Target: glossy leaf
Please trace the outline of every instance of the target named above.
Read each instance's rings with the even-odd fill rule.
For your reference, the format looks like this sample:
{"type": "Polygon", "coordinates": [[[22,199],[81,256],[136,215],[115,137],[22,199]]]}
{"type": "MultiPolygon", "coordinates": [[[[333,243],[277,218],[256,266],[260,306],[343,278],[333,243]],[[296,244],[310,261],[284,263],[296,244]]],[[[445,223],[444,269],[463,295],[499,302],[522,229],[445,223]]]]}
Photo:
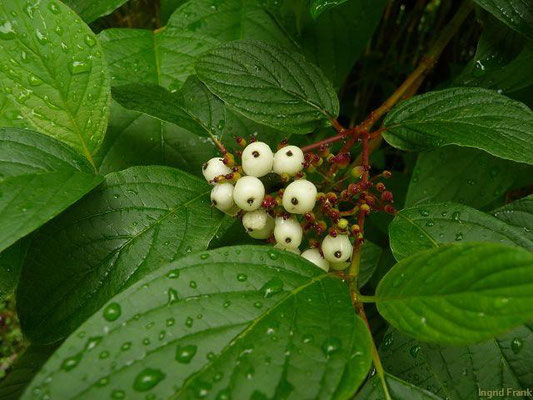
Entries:
{"type": "Polygon", "coordinates": [[[116,9],[128,1],[129,0],[64,0],[63,2],[70,7],[87,23],[92,22],[98,18],[112,13],[116,9]]]}
{"type": "Polygon", "coordinates": [[[23,268],[17,294],[17,307],[23,330],[33,342],[46,343],[65,337],[111,297],[165,262],[169,262],[189,253],[206,248],[222,221],[222,213],[210,207],[209,193],[211,188],[206,182],[175,169],[164,167],[133,167],[124,171],[108,175],[102,186],[40,230],[34,238],[23,268]]]}
{"type": "Polygon", "coordinates": [[[380,20],[386,4],[386,0],[366,0],[348,1],[326,10],[316,19],[312,18],[311,13],[307,11],[309,4],[309,0],[285,0],[281,2],[274,0],[268,0],[264,2],[270,13],[298,44],[306,59],[316,64],[333,84],[337,90],[341,87],[352,69],[354,64],[363,52],[371,38],[380,20]]]}
{"type": "MultiPolygon", "coordinates": [[[[389,374],[386,374],[386,383],[392,400],[442,400],[441,398],[422,388],[418,387],[389,374]]],[[[379,376],[375,376],[369,380],[355,398],[355,400],[382,400],[386,398],[384,392],[379,376]]]]}
{"type": "Polygon", "coordinates": [[[405,209],[399,212],[389,227],[390,245],[396,259],[400,260],[420,251],[438,247],[448,243],[461,242],[493,242],[522,247],[533,252],[533,241],[524,235],[524,229],[510,225],[490,215],[463,205],[452,203],[440,203],[423,205],[405,209]]]}
{"type": "Polygon", "coordinates": [[[266,246],[225,248],[189,256],[163,267],[114,298],[97,312],[66,340],[26,391],[22,399],[30,399],[35,391],[52,398],[139,397],[155,393],[162,398],[212,398],[226,394],[232,398],[348,398],[365,378],[370,366],[370,338],[362,320],[354,315],[347,286],[335,276],[326,274],[297,255],[278,251],[266,246]]]}
{"type": "Polygon", "coordinates": [[[187,0],[160,0],[160,16],[162,24],[166,24],[172,13],[187,0]]]}
{"type": "Polygon", "coordinates": [[[474,58],[460,75],[456,78],[455,83],[462,86],[477,86],[495,90],[510,97],[520,100],[520,92],[533,86],[533,77],[528,73],[533,67],[533,45],[525,40],[523,36],[509,29],[502,23],[494,18],[488,18],[484,23],[484,29],[477,48],[474,58]]]}
{"type": "Polygon", "coordinates": [[[166,165],[178,168],[196,175],[201,176],[201,167],[204,162],[216,155],[216,148],[210,139],[205,138],[170,123],[159,120],[137,112],[127,110],[117,103],[113,101],[109,125],[105,139],[95,158],[100,173],[104,174],[121,170],[137,165],[166,165]]]}
{"type": "Polygon", "coordinates": [[[196,69],[199,79],[216,95],[229,105],[247,117],[257,122],[288,132],[307,133],[318,127],[330,118],[337,117],[339,105],[334,89],[317,67],[307,61],[300,55],[260,41],[239,41],[226,44],[201,56],[196,63],[196,69]]]}
{"type": "Polygon", "coordinates": [[[9,65],[0,69],[0,84],[5,87],[9,101],[18,108],[24,119],[31,123],[35,129],[62,141],[73,147],[90,160],[102,141],[108,119],[110,96],[109,78],[103,60],[102,50],[95,36],[88,26],[81,22],[74,12],[60,2],[49,0],[31,3],[21,0],[5,1],[0,4],[0,20],[7,21],[3,26],[0,38],[0,55],[3,60],[12,60],[9,65]]]}
{"type": "Polygon", "coordinates": [[[0,186],[1,190],[0,203],[0,218],[2,225],[0,232],[0,251],[5,249],[61,212],[99,184],[103,178],[93,174],[86,160],[69,147],[54,139],[32,131],[13,128],[0,128],[0,186]]]}
{"type": "Polygon", "coordinates": [[[198,56],[224,42],[242,39],[255,39],[264,40],[291,48],[295,47],[277,23],[263,8],[258,0],[196,0],[185,2],[174,12],[165,27],[157,31],[122,29],[109,29],[100,34],[110,67],[111,73],[115,84],[124,84],[123,78],[127,77],[128,83],[135,82],[154,83],[172,90],[178,90],[188,77],[194,73],[193,64],[198,56]]]}
{"type": "Polygon", "coordinates": [[[331,8],[334,7],[338,6],[346,2],[348,0],[311,0],[310,3],[310,10],[311,14],[315,19],[319,17],[322,13],[331,8]]]}
{"type": "Polygon", "coordinates": [[[493,215],[507,224],[517,228],[521,231],[525,238],[526,238],[533,242],[533,195],[531,195],[515,201],[493,211],[493,215]]]}
{"type": "Polygon", "coordinates": [[[28,123],[24,121],[22,116],[18,110],[9,100],[2,90],[0,93],[0,127],[28,128],[30,127],[28,123]]]}
{"type": "Polygon", "coordinates": [[[46,361],[53,353],[57,348],[59,344],[53,344],[43,346],[31,345],[19,356],[6,377],[0,383],[0,400],[19,400],[24,390],[46,361]]]}
{"type": "Polygon", "coordinates": [[[476,343],[498,335],[533,318],[532,300],[533,274],[533,254],[523,249],[488,243],[473,243],[458,245],[450,245],[417,253],[399,262],[387,273],[378,286],[376,293],[376,300],[379,312],[395,328],[419,340],[453,345],[476,343]]]}
{"type": "Polygon", "coordinates": [[[28,242],[24,240],[21,240],[0,253],[0,301],[12,294],[17,285],[20,272],[26,253],[28,242]]]}
{"type": "Polygon", "coordinates": [[[384,134],[385,139],[393,146],[403,150],[422,151],[453,144],[460,146],[478,148],[498,157],[524,163],[533,164],[533,113],[527,106],[492,91],[478,88],[456,88],[431,92],[411,98],[395,107],[385,118],[384,125],[389,128],[384,134]]]}
{"type": "MultiPolygon", "coordinates": [[[[413,384],[418,384],[439,396],[451,399],[487,399],[486,395],[480,394],[479,389],[486,391],[494,391],[504,389],[507,396],[507,390],[527,390],[533,383],[533,325],[525,324],[497,338],[476,345],[446,347],[420,342],[404,335],[393,329],[385,337],[380,350],[380,356],[386,370],[397,377],[413,384]]],[[[517,394],[517,398],[525,398],[517,394]]]]}
{"type": "Polygon", "coordinates": [[[511,187],[518,172],[526,170],[526,166],[497,158],[483,151],[475,149],[455,146],[447,146],[436,150],[419,154],[409,185],[406,201],[406,206],[412,206],[427,203],[454,202],[477,208],[485,207],[498,199],[511,187]]]}
{"type": "Polygon", "coordinates": [[[511,28],[521,33],[530,39],[533,39],[533,9],[530,2],[522,0],[474,0],[477,4],[488,11],[511,28]]]}

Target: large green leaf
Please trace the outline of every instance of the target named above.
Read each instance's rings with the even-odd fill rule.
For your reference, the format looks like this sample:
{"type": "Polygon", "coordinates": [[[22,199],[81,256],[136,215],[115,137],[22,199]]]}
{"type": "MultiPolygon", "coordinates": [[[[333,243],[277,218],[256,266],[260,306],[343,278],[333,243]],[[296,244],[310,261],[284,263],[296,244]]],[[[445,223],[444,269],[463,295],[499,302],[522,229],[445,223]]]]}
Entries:
{"type": "Polygon", "coordinates": [[[0,232],[0,252],[55,216],[79,199],[102,181],[102,177],[92,174],[88,162],[71,148],[52,138],[32,131],[13,128],[0,128],[0,218],[2,225],[0,232]]]}
{"type": "MultiPolygon", "coordinates": [[[[422,388],[418,387],[389,374],[386,374],[386,381],[390,395],[393,400],[442,400],[441,398],[422,388]]],[[[355,400],[382,400],[386,398],[383,389],[379,376],[375,376],[369,380],[355,398],[355,400]]]]}
{"type": "MultiPolygon", "coordinates": [[[[420,385],[443,398],[452,399],[484,399],[488,397],[480,393],[479,389],[486,391],[507,390],[525,390],[533,385],[533,326],[529,324],[517,328],[495,339],[475,345],[446,347],[420,342],[393,330],[386,335],[380,350],[380,355],[385,369],[392,374],[413,384],[420,385]]],[[[527,396],[516,395],[512,397],[526,400],[527,396]]],[[[510,398],[505,391],[505,398],[510,398]]]]}
{"type": "Polygon", "coordinates": [[[21,269],[26,253],[28,245],[28,240],[21,240],[11,246],[0,253],[0,301],[12,294],[17,285],[21,269]]]}
{"type": "Polygon", "coordinates": [[[363,52],[371,38],[380,20],[387,0],[365,0],[349,1],[326,10],[318,18],[313,19],[309,10],[309,0],[285,0],[281,2],[276,0],[265,1],[269,11],[299,45],[306,58],[318,66],[337,89],[341,87],[352,69],[355,62],[363,52]]]}
{"type": "Polygon", "coordinates": [[[221,223],[223,214],[210,207],[209,193],[211,188],[206,182],[175,169],[164,167],[133,167],[124,171],[108,175],[102,186],[40,230],[33,239],[22,271],[17,294],[17,305],[22,327],[27,336],[35,342],[50,342],[66,336],[112,296],[156,268],[162,263],[172,261],[193,251],[205,249],[221,223]]]}
{"type": "Polygon", "coordinates": [[[524,236],[531,241],[533,241],[533,195],[531,195],[515,201],[493,211],[493,215],[507,224],[519,228],[524,236]]]}
{"type": "Polygon", "coordinates": [[[35,393],[61,399],[82,398],[135,398],[155,395],[159,398],[262,398],[349,398],[363,381],[370,367],[370,338],[362,320],[354,315],[347,286],[337,276],[326,274],[300,257],[286,252],[280,252],[266,246],[224,248],[187,257],[163,267],[110,301],[73,333],[52,357],[21,398],[28,399],[35,393]]]}
{"type": "Polygon", "coordinates": [[[194,71],[193,66],[195,60],[198,56],[224,42],[242,39],[260,39],[292,48],[295,47],[284,32],[257,0],[195,0],[186,2],[175,11],[165,27],[157,31],[122,29],[109,29],[100,34],[109,64],[114,84],[121,84],[134,82],[155,83],[170,89],[178,89],[194,71]]]}
{"type": "Polygon", "coordinates": [[[476,3],[488,11],[511,28],[518,32],[522,33],[530,39],[533,39],[533,8],[528,0],[475,0],[476,3]]]}
{"type": "Polygon", "coordinates": [[[19,400],[24,390],[38,372],[42,366],[58,347],[57,342],[56,344],[39,346],[37,345],[31,345],[25,350],[23,354],[18,357],[14,365],[11,367],[7,377],[0,382],[0,400],[19,400]]]}
{"type": "Polygon", "coordinates": [[[383,278],[376,291],[376,300],[379,312],[394,327],[420,340],[445,344],[467,344],[479,342],[498,335],[533,318],[533,310],[531,306],[533,299],[533,254],[523,249],[488,243],[471,243],[450,245],[417,253],[399,262],[383,278]]]}
{"type": "Polygon", "coordinates": [[[199,79],[206,84],[210,90],[232,107],[250,119],[276,128],[286,132],[307,133],[318,127],[330,118],[336,117],[339,111],[339,103],[334,90],[321,71],[314,65],[306,61],[301,55],[261,41],[238,41],[223,45],[201,56],[196,63],[196,69],[199,79]]]}
{"type": "Polygon", "coordinates": [[[444,244],[456,242],[492,242],[521,247],[533,251],[533,241],[524,235],[524,229],[502,221],[495,217],[469,207],[453,203],[441,203],[422,205],[406,209],[399,212],[389,227],[390,245],[396,259],[402,259],[423,250],[439,247],[444,244]]]}
{"type": "Polygon", "coordinates": [[[479,88],[456,88],[426,93],[415,97],[399,104],[385,117],[384,126],[389,128],[384,134],[385,139],[393,146],[405,150],[422,151],[451,144],[481,149],[497,157],[525,163],[533,164],[533,112],[526,106],[493,91],[479,88]]]}
{"type": "Polygon", "coordinates": [[[87,23],[93,22],[95,20],[100,17],[108,15],[128,1],[129,0],[63,0],[64,3],[70,7],[87,23]]]}
{"type": "Polygon", "coordinates": [[[104,174],[121,170],[137,165],[166,165],[178,168],[196,175],[201,176],[201,167],[203,163],[217,154],[214,144],[209,140],[180,127],[137,112],[127,110],[117,103],[112,103],[110,120],[105,139],[99,151],[95,156],[95,160],[100,172],[104,174]]]}
{"type": "Polygon", "coordinates": [[[407,207],[427,203],[436,203],[452,201],[476,208],[485,207],[501,197],[511,187],[517,174],[529,167],[497,158],[483,151],[465,147],[447,146],[436,150],[419,154],[409,185],[406,201],[407,207]]]}
{"type": "Polygon", "coordinates": [[[16,105],[22,116],[38,130],[68,144],[82,153],[90,160],[102,141],[108,119],[110,96],[109,78],[106,70],[100,45],[90,28],[80,21],[74,12],[60,2],[47,0],[31,3],[24,0],[3,1],[0,5],[0,18],[3,22],[0,37],[0,54],[3,64],[0,70],[0,83],[12,104],[16,105]]]}

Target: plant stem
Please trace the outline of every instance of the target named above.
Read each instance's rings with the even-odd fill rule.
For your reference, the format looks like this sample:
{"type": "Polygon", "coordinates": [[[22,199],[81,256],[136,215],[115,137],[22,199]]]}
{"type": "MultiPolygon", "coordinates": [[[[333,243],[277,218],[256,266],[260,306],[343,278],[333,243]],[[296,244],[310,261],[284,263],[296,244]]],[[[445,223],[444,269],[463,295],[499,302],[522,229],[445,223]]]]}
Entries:
{"type": "Polygon", "coordinates": [[[216,136],[211,133],[209,133],[211,139],[217,147],[221,154],[224,155],[228,152],[227,151],[223,144],[216,138],[216,136]]]}
{"type": "Polygon", "coordinates": [[[375,369],[376,367],[376,372],[380,379],[383,389],[385,396],[385,400],[392,400],[388,388],[387,382],[386,382],[384,369],[380,359],[378,351],[373,338],[368,320],[365,313],[363,304],[357,301],[356,305],[357,311],[360,317],[362,318],[366,325],[370,335],[372,348],[372,356],[375,369]]]}

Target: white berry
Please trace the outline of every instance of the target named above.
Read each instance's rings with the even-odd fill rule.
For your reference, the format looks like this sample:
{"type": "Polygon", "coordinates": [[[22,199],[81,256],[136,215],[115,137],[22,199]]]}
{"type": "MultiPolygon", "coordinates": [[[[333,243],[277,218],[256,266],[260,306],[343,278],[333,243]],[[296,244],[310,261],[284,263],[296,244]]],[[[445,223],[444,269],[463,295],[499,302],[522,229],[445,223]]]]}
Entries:
{"type": "Polygon", "coordinates": [[[260,207],[265,195],[265,189],[263,183],[258,178],[251,176],[244,176],[237,181],[233,192],[233,199],[237,206],[243,210],[248,211],[256,210],[260,207]]]}
{"type": "Polygon", "coordinates": [[[273,168],[274,172],[280,175],[285,173],[290,176],[294,176],[303,169],[304,158],[304,154],[300,148],[296,146],[286,146],[276,152],[274,156],[273,168]]]}
{"type": "Polygon", "coordinates": [[[300,179],[293,182],[287,186],[283,194],[283,206],[287,212],[295,214],[304,214],[311,211],[315,205],[317,193],[317,189],[313,183],[304,179],[300,179]]]}
{"type": "Polygon", "coordinates": [[[233,196],[234,186],[230,183],[223,183],[215,185],[211,191],[211,202],[213,206],[220,210],[225,212],[230,210],[234,205],[233,196]]]}
{"type": "Polygon", "coordinates": [[[230,168],[223,163],[223,158],[216,157],[211,159],[202,165],[202,172],[205,179],[210,183],[216,177],[222,175],[226,175],[232,172],[230,168]]]}
{"type": "Polygon", "coordinates": [[[242,167],[245,174],[250,176],[261,177],[266,175],[271,172],[273,164],[273,154],[270,148],[266,143],[260,142],[253,142],[244,149],[242,155],[242,167]]]}
{"type": "Polygon", "coordinates": [[[250,236],[255,239],[267,239],[271,236],[274,229],[275,223],[274,219],[269,215],[267,214],[266,222],[264,227],[262,229],[250,231],[247,231],[250,236]]]}
{"type": "Polygon", "coordinates": [[[294,249],[298,248],[302,241],[303,234],[303,230],[299,223],[294,219],[283,219],[282,217],[278,217],[275,224],[274,235],[277,243],[282,247],[287,248],[294,249]]]}
{"type": "Polygon", "coordinates": [[[248,232],[258,230],[260,230],[264,228],[266,224],[268,215],[265,210],[259,209],[254,211],[248,212],[243,216],[242,221],[243,225],[248,232]]]}
{"type": "Polygon", "coordinates": [[[313,263],[317,266],[323,270],[327,272],[328,271],[330,266],[328,261],[324,259],[320,252],[317,248],[312,248],[304,251],[301,255],[304,258],[313,263]]]}
{"type": "Polygon", "coordinates": [[[328,235],[322,242],[321,248],[325,259],[332,263],[348,262],[351,257],[353,248],[348,236],[344,235],[338,235],[335,237],[328,235]]]}

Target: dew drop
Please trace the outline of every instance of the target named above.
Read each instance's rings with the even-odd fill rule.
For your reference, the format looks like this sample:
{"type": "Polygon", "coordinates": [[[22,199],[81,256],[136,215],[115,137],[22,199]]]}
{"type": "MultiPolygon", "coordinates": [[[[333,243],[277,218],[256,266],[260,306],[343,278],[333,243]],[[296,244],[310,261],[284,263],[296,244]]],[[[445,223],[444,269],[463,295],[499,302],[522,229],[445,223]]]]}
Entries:
{"type": "Polygon", "coordinates": [[[140,392],[147,391],[151,389],[164,379],[166,375],[160,370],[151,368],[146,368],[137,375],[134,381],[133,385],[133,389],[140,392]]]}
{"type": "Polygon", "coordinates": [[[121,390],[113,390],[111,394],[111,398],[114,399],[124,399],[125,397],[125,392],[121,390]]]}
{"type": "Polygon", "coordinates": [[[61,11],[59,7],[55,2],[52,1],[48,3],[47,7],[52,13],[57,15],[61,13],[61,11]]]}
{"type": "Polygon", "coordinates": [[[458,232],[455,236],[455,240],[457,241],[459,241],[463,240],[463,234],[459,232],[459,234],[458,232]]]}
{"type": "Polygon", "coordinates": [[[16,36],[15,32],[11,23],[12,22],[6,21],[0,21],[0,39],[6,40],[10,40],[15,38],[16,36]]]}
{"type": "Polygon", "coordinates": [[[261,289],[260,289],[266,299],[276,294],[281,292],[283,289],[283,281],[278,277],[274,277],[264,284],[261,289]]]}
{"type": "Polygon", "coordinates": [[[175,358],[179,363],[189,364],[197,352],[197,346],[195,345],[188,345],[182,346],[178,345],[175,358]]]}
{"type": "Polygon", "coordinates": [[[523,347],[523,340],[517,337],[515,337],[511,342],[511,347],[512,351],[516,354],[520,353],[523,347]]]}
{"type": "Polygon", "coordinates": [[[194,321],[192,317],[187,317],[185,323],[186,326],[190,328],[191,327],[193,326],[194,321]]]}
{"type": "Polygon", "coordinates": [[[258,301],[254,303],[254,307],[259,309],[263,307],[263,303],[259,301],[258,301]]]}
{"type": "Polygon", "coordinates": [[[321,348],[324,354],[328,357],[330,356],[337,351],[341,349],[342,345],[340,339],[336,337],[329,337],[322,343],[321,348]]]}
{"type": "Polygon", "coordinates": [[[456,222],[460,222],[460,212],[457,211],[452,214],[452,220],[456,222]]]}
{"type": "Polygon", "coordinates": [[[223,304],[223,307],[226,308],[227,308],[231,305],[231,301],[230,300],[226,300],[223,304]]]}
{"type": "Polygon", "coordinates": [[[419,213],[420,215],[424,217],[425,217],[429,216],[429,212],[427,210],[421,209],[420,208],[419,213]]]}
{"type": "Polygon", "coordinates": [[[118,319],[120,317],[121,313],[121,308],[119,304],[114,302],[112,303],[111,303],[104,309],[103,313],[103,317],[108,321],[114,321],[118,319]]]}
{"type": "Polygon", "coordinates": [[[383,340],[383,344],[382,346],[383,350],[389,350],[392,345],[394,341],[394,338],[393,333],[389,333],[387,334],[386,334],[383,340]]]}
{"type": "Polygon", "coordinates": [[[96,39],[92,36],[88,34],[87,34],[84,39],[84,42],[90,47],[94,47],[96,44],[96,39]]]}
{"type": "Polygon", "coordinates": [[[208,253],[204,253],[200,255],[200,258],[203,260],[205,260],[209,258],[209,254],[208,253]]]}
{"type": "Polygon", "coordinates": [[[204,398],[208,395],[210,391],[212,386],[208,383],[203,381],[196,381],[193,386],[192,388],[194,393],[197,398],[204,398]]]}
{"type": "Polygon", "coordinates": [[[91,65],[89,62],[85,61],[74,60],[68,63],[68,68],[70,72],[72,75],[76,75],[84,73],[87,73],[91,71],[91,65]]]}
{"type": "Polygon", "coordinates": [[[237,273],[237,279],[239,282],[243,282],[247,280],[248,276],[247,275],[243,273],[239,273],[238,275],[237,273]]]}
{"type": "Polygon", "coordinates": [[[167,275],[168,278],[171,279],[176,279],[178,278],[180,273],[179,270],[180,269],[174,269],[170,271],[169,271],[167,275]]]}
{"type": "Polygon", "coordinates": [[[169,305],[175,303],[179,301],[178,293],[175,289],[171,288],[169,288],[168,291],[168,303],[169,305]]]}
{"type": "Polygon", "coordinates": [[[278,258],[278,253],[275,251],[272,250],[268,252],[269,257],[273,260],[277,260],[278,258]]]}
{"type": "Polygon", "coordinates": [[[82,358],[82,354],[80,353],[70,357],[66,358],[61,364],[61,368],[66,371],[70,371],[78,365],[82,358]]]}
{"type": "Polygon", "coordinates": [[[412,347],[411,347],[409,351],[411,356],[414,358],[416,358],[417,357],[419,352],[421,348],[421,346],[420,345],[416,345],[412,347]]]}
{"type": "Polygon", "coordinates": [[[43,84],[43,80],[40,78],[34,75],[30,75],[28,79],[30,86],[38,86],[42,84],[43,84]]]}

